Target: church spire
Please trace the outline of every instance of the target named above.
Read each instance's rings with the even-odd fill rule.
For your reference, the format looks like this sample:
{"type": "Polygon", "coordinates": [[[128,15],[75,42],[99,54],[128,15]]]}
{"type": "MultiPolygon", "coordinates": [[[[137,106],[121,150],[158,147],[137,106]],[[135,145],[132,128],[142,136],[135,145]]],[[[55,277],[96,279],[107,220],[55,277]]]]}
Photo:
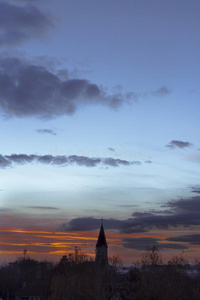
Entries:
{"type": "Polygon", "coordinates": [[[101,226],[97,242],[96,247],[101,247],[103,246],[108,247],[107,244],[105,235],[104,230],[103,224],[102,222],[101,226]]]}
{"type": "Polygon", "coordinates": [[[98,239],[96,245],[96,255],[95,262],[99,265],[103,267],[107,266],[108,263],[107,250],[108,247],[105,235],[103,224],[103,219],[102,221],[99,233],[98,239]]]}

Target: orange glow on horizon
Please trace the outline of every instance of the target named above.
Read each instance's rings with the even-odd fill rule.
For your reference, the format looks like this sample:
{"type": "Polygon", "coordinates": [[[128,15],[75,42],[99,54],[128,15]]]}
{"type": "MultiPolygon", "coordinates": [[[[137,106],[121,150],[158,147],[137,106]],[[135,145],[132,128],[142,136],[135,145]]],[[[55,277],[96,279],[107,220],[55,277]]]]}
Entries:
{"type": "MultiPolygon", "coordinates": [[[[1,247],[0,254],[9,255],[18,255],[23,253],[23,249],[27,249],[29,254],[39,257],[45,256],[58,258],[60,256],[73,252],[75,246],[81,248],[82,252],[92,257],[95,255],[95,246],[98,236],[98,230],[69,232],[64,231],[42,230],[37,229],[15,228],[7,228],[1,229],[2,236],[0,238],[0,245],[1,247]]],[[[109,256],[118,255],[125,262],[135,261],[140,259],[143,251],[124,247],[122,239],[127,238],[158,238],[160,244],[165,243],[173,244],[173,242],[167,241],[165,239],[176,235],[163,231],[143,233],[123,234],[110,231],[106,231],[106,237],[109,249],[109,256]]],[[[168,255],[175,255],[182,250],[174,249],[161,250],[168,255]]],[[[200,245],[188,245],[187,243],[188,251],[193,251],[195,255],[196,251],[200,249],[200,245]]],[[[184,245],[184,243],[179,243],[180,245],[184,245]]]]}

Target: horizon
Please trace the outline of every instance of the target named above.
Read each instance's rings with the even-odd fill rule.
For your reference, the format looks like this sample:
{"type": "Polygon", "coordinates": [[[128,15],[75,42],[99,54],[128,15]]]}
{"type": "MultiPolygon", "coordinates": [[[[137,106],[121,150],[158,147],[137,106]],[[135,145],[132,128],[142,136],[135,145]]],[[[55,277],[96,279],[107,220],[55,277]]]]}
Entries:
{"type": "MultiPolygon", "coordinates": [[[[13,262],[23,257],[24,251],[25,249],[27,258],[28,258],[40,261],[49,261],[56,264],[63,256],[74,252],[76,247],[84,254],[93,259],[95,258],[96,245],[101,225],[101,223],[98,231],[86,231],[83,236],[82,232],[67,232],[57,231],[59,232],[44,230],[37,230],[31,229],[27,230],[23,229],[18,229],[0,230],[2,233],[9,233],[13,232],[16,239],[16,234],[18,234],[20,240],[20,234],[23,234],[23,238],[31,240],[30,236],[34,242],[30,245],[26,244],[15,245],[20,247],[19,251],[14,250],[14,244],[13,246],[13,250],[7,251],[5,256],[1,254],[0,264],[5,263],[13,262]],[[37,240],[37,247],[34,241],[37,240]],[[48,247],[46,240],[48,241],[48,247]]],[[[144,244],[144,236],[140,234],[142,233],[132,234],[107,233],[104,229],[108,246],[108,257],[112,258],[114,256],[118,256],[123,266],[132,266],[142,259],[143,254],[149,249],[154,246],[156,246],[161,256],[164,263],[168,262],[173,258],[183,256],[191,264],[198,260],[198,255],[190,257],[182,249],[175,252],[162,249],[162,239],[165,239],[169,235],[162,233],[160,237],[161,242],[160,244],[156,243],[144,244]],[[142,240],[139,244],[139,249],[127,249],[130,251],[126,251],[115,250],[120,247],[113,242],[119,241],[122,239],[133,238],[137,240],[142,240]]],[[[158,235],[149,233],[146,238],[151,238],[153,236],[158,238],[158,235]]],[[[98,220],[101,222],[102,219],[98,220]]],[[[11,237],[11,239],[15,239],[11,237]]]]}
{"type": "Polygon", "coordinates": [[[0,164],[0,260],[14,259],[26,248],[31,257],[58,259],[78,246],[88,255],[93,255],[102,217],[108,245],[109,256],[118,255],[126,265],[139,259],[146,247],[158,246],[165,261],[184,251],[191,262],[200,255],[200,170],[199,113],[200,109],[199,92],[200,59],[199,14],[200,4],[199,0],[183,1],[141,0],[113,1],[78,0],[74,1],[0,0],[0,18],[1,22],[0,43],[0,133],[1,139],[0,164]]]}

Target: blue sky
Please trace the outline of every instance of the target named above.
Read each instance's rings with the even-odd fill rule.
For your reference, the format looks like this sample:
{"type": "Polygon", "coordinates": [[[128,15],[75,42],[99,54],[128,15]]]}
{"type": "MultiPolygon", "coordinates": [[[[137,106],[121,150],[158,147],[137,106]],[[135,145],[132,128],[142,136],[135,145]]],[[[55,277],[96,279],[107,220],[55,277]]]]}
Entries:
{"type": "MultiPolygon", "coordinates": [[[[165,238],[179,237],[171,248],[172,254],[184,249],[190,256],[198,255],[198,247],[191,248],[187,239],[179,240],[190,232],[190,242],[196,240],[199,227],[196,214],[200,211],[199,183],[200,173],[199,113],[200,109],[199,98],[200,53],[199,20],[200,3],[196,0],[166,1],[159,0],[105,1],[88,0],[64,1],[47,0],[41,1],[12,0],[6,1],[0,0],[0,54],[0,134],[1,138],[0,177],[1,228],[23,228],[48,229],[48,223],[53,231],[80,232],[98,230],[101,218],[105,218],[105,228],[109,234],[141,234],[141,246],[145,241],[149,244],[148,234],[152,234],[152,243],[156,242],[154,236],[164,234],[165,238]],[[87,230],[83,230],[84,224],[88,224],[87,230]]],[[[110,241],[111,254],[117,252],[124,257],[135,257],[141,249],[138,238],[128,243],[120,236],[116,249],[110,241]]],[[[17,251],[9,245],[8,250],[2,241],[2,255],[9,255],[17,251]]],[[[86,250],[92,253],[94,247],[92,243],[86,250]]],[[[170,251],[163,247],[166,257],[170,251]]],[[[31,248],[27,240],[27,249],[31,248]]],[[[32,251],[33,255],[37,255],[37,251],[32,251]]]]}

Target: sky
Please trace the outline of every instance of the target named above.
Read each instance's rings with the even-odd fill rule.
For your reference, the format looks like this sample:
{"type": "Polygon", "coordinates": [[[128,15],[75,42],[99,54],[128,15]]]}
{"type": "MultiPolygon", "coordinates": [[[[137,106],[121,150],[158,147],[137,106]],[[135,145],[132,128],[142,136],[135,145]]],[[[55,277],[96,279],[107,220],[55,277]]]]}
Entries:
{"type": "Polygon", "coordinates": [[[42,0],[0,0],[0,134],[1,140],[0,163],[0,262],[15,260],[26,249],[31,258],[57,260],[76,246],[93,258],[102,217],[110,256],[118,254],[126,265],[139,259],[146,248],[156,244],[165,260],[184,252],[191,261],[200,256],[200,164],[199,117],[200,107],[199,94],[200,62],[199,57],[200,49],[199,20],[200,0],[108,0],[42,0]]]}

